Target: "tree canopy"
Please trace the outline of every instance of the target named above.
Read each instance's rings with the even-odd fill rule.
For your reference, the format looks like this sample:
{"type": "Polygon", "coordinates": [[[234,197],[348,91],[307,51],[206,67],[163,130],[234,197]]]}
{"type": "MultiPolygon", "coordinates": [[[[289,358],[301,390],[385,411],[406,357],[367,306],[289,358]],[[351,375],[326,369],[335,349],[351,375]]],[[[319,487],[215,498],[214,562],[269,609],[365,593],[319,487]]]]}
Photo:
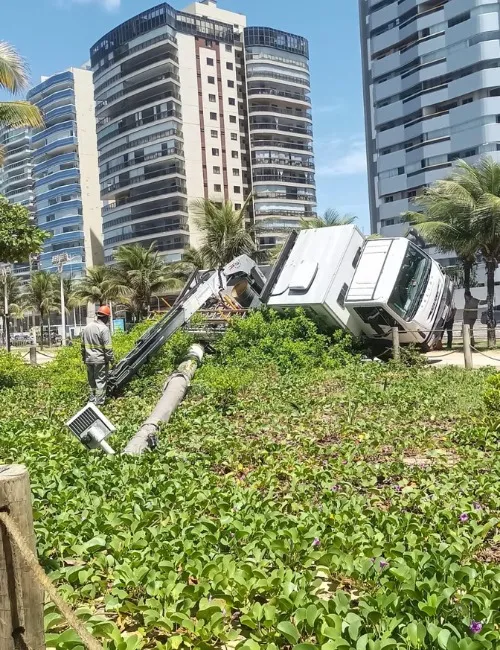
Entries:
{"type": "Polygon", "coordinates": [[[40,251],[44,242],[48,235],[33,224],[29,211],[25,207],[18,204],[10,203],[7,198],[0,196],[0,262],[7,263],[22,262],[27,260],[30,254],[36,253],[40,251]]]}

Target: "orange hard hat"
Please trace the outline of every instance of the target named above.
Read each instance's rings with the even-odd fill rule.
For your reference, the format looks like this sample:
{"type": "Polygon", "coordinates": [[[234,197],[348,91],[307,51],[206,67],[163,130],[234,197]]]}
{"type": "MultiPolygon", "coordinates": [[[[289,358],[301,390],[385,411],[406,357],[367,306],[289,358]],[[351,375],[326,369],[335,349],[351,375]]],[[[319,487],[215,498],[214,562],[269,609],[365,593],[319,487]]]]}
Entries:
{"type": "Polygon", "coordinates": [[[108,305],[103,305],[99,307],[97,311],[97,315],[105,316],[110,317],[111,315],[111,311],[108,305]]]}

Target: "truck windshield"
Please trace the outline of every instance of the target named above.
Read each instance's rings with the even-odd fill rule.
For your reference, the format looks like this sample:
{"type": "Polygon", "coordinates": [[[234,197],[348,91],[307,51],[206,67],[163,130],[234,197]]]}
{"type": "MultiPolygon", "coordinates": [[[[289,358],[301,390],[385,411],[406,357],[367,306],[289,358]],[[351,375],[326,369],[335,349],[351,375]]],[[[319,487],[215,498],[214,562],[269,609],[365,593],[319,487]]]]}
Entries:
{"type": "Polygon", "coordinates": [[[432,264],[429,258],[410,243],[394,288],[389,301],[389,306],[406,321],[411,321],[418,310],[421,300],[426,288],[431,269],[432,264]]]}

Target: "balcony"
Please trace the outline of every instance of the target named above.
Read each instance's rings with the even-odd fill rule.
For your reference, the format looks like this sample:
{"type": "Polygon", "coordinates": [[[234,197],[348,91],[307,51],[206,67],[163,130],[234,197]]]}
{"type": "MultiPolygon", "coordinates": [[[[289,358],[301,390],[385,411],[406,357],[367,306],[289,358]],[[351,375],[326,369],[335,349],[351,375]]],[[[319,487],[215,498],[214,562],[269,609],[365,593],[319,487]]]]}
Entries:
{"type": "Polygon", "coordinates": [[[75,131],[76,129],[76,123],[70,120],[59,123],[49,128],[46,128],[33,135],[31,139],[32,145],[35,145],[40,142],[47,138],[51,135],[65,130],[70,132],[70,130],[75,131]]]}
{"type": "Polygon", "coordinates": [[[164,214],[179,213],[186,215],[188,214],[187,206],[186,203],[171,203],[166,205],[161,205],[157,207],[146,210],[140,210],[136,212],[129,212],[119,217],[103,222],[103,229],[105,233],[110,228],[117,225],[129,222],[137,221],[151,217],[160,216],[164,214]]]}
{"type": "Polygon", "coordinates": [[[187,220],[181,220],[171,223],[166,220],[159,220],[159,222],[154,221],[136,225],[124,227],[123,230],[131,229],[130,231],[104,238],[104,245],[109,246],[124,241],[154,235],[161,235],[168,232],[176,232],[189,233],[189,229],[187,220]]]}
{"type": "MultiPolygon", "coordinates": [[[[110,109],[118,100],[124,97],[128,97],[130,99],[120,104],[120,108],[118,112],[120,115],[127,111],[144,105],[158,98],[158,86],[161,81],[180,81],[179,75],[172,71],[149,78],[143,80],[132,85],[127,85],[121,90],[109,96],[96,104],[96,114],[103,114],[106,109],[110,109]],[[136,97],[132,99],[131,95],[140,91],[144,91],[144,94],[140,98],[136,97]],[[146,90],[155,91],[154,93],[147,93],[146,90]]],[[[163,95],[180,100],[180,94],[172,89],[169,95],[163,95]]]]}
{"type": "Polygon", "coordinates": [[[304,184],[309,185],[314,187],[315,183],[314,178],[310,179],[306,178],[299,178],[282,174],[284,175],[266,174],[261,174],[255,173],[253,176],[254,183],[269,182],[273,184],[278,183],[282,183],[294,185],[295,184],[304,184]]]}
{"type": "Polygon", "coordinates": [[[258,158],[252,157],[252,165],[255,166],[270,166],[268,165],[277,166],[292,167],[314,169],[315,167],[315,163],[311,161],[295,160],[286,159],[277,157],[275,158],[266,157],[268,158],[258,158]]]}
{"type": "Polygon", "coordinates": [[[165,168],[152,170],[140,175],[124,179],[113,184],[108,185],[101,189],[101,198],[105,198],[106,196],[124,188],[144,182],[157,180],[169,176],[176,175],[185,176],[185,170],[183,165],[172,165],[165,168]]]}
{"type": "MultiPolygon", "coordinates": [[[[80,177],[80,173],[79,169],[75,167],[70,169],[60,170],[56,171],[41,178],[38,178],[35,182],[35,187],[38,189],[45,185],[55,184],[65,180],[72,180],[78,182],[80,177]]],[[[55,188],[48,188],[51,189],[57,189],[55,188]]]]}
{"type": "Polygon", "coordinates": [[[136,158],[135,157],[115,166],[107,168],[99,174],[100,180],[124,169],[137,166],[153,160],[157,160],[176,155],[183,156],[183,151],[181,147],[171,147],[171,148],[159,151],[136,158]]]}
{"type": "Polygon", "coordinates": [[[277,200],[296,201],[316,203],[316,195],[306,194],[293,193],[281,192],[260,192],[256,191],[255,194],[255,199],[272,200],[277,200]]]}
{"type": "Polygon", "coordinates": [[[75,168],[78,164],[78,156],[74,151],[69,153],[64,153],[58,156],[53,157],[35,165],[33,171],[35,176],[39,179],[43,176],[42,172],[65,163],[73,163],[75,168]]]}
{"type": "Polygon", "coordinates": [[[76,121],[76,110],[74,105],[70,104],[65,104],[65,105],[52,109],[44,113],[44,119],[46,128],[53,126],[60,123],[62,121],[76,121]]]}
{"type": "Polygon", "coordinates": [[[274,88],[260,87],[259,88],[250,86],[248,89],[248,96],[262,95],[266,96],[275,97],[292,100],[298,101],[311,105],[311,101],[310,97],[306,94],[297,92],[287,91],[278,90],[274,88]]]}
{"type": "Polygon", "coordinates": [[[99,159],[100,165],[102,165],[103,161],[115,155],[125,151],[129,152],[133,151],[136,147],[140,147],[146,144],[171,137],[177,137],[182,140],[183,134],[180,129],[169,129],[157,133],[130,141],[100,154],[99,159]]]}
{"type": "MultiPolygon", "coordinates": [[[[49,106],[56,104],[59,106],[69,103],[74,103],[74,92],[72,88],[68,88],[68,89],[56,92],[43,99],[34,103],[41,109],[45,109],[49,106]],[[68,98],[72,100],[71,102],[67,102],[68,98]]],[[[57,108],[54,105],[53,108],[57,108]]]]}
{"type": "Polygon", "coordinates": [[[37,149],[33,154],[34,159],[41,158],[49,153],[53,153],[52,154],[69,152],[77,146],[77,138],[74,136],[69,136],[52,142],[37,149]]]}
{"type": "Polygon", "coordinates": [[[294,218],[298,220],[316,218],[318,214],[311,212],[306,212],[290,210],[285,210],[272,209],[259,212],[256,211],[254,215],[256,219],[265,219],[271,216],[275,216],[290,217],[294,218]]]}
{"type": "Polygon", "coordinates": [[[261,79],[268,79],[270,78],[275,79],[278,81],[300,85],[310,89],[310,81],[306,79],[299,77],[277,73],[269,71],[247,71],[247,78],[250,79],[258,78],[261,79]]]}
{"type": "Polygon", "coordinates": [[[165,187],[151,191],[140,193],[130,193],[122,197],[117,197],[116,200],[103,207],[102,212],[104,214],[112,210],[114,210],[124,205],[128,205],[140,201],[142,202],[147,201],[154,200],[159,197],[163,197],[175,193],[186,194],[186,188],[185,183],[174,183],[165,187]]]}
{"type": "MultiPolygon", "coordinates": [[[[112,132],[102,135],[98,135],[98,146],[101,147],[103,143],[113,138],[119,137],[122,134],[139,127],[157,122],[164,119],[173,118],[181,119],[181,113],[175,109],[172,109],[156,115],[152,115],[145,118],[134,118],[133,115],[122,119],[117,125],[117,128],[112,132]]],[[[113,121],[106,117],[103,123],[98,124],[98,130],[106,123],[113,121]]]]}
{"type": "Polygon", "coordinates": [[[303,111],[297,112],[297,109],[292,109],[280,108],[276,106],[268,105],[249,105],[249,113],[269,113],[276,114],[285,115],[291,118],[298,119],[305,119],[312,120],[312,111],[303,111]]]}
{"type": "Polygon", "coordinates": [[[303,151],[313,151],[313,147],[312,143],[304,142],[298,142],[276,141],[271,139],[267,140],[255,140],[254,141],[252,137],[251,149],[260,148],[272,149],[273,148],[285,149],[303,151]]]}
{"type": "Polygon", "coordinates": [[[114,66],[120,61],[124,61],[125,59],[129,59],[135,54],[153,47],[158,44],[162,44],[164,42],[169,42],[176,46],[176,39],[166,32],[160,35],[139,44],[138,45],[128,49],[123,48],[115,51],[113,59],[106,59],[101,67],[99,67],[95,73],[95,79],[97,79],[103,71],[112,66],[114,66]]]}
{"type": "Polygon", "coordinates": [[[302,136],[313,136],[313,128],[308,126],[288,125],[282,123],[258,122],[250,122],[250,131],[252,132],[264,130],[271,130],[286,133],[293,133],[302,136]]]}

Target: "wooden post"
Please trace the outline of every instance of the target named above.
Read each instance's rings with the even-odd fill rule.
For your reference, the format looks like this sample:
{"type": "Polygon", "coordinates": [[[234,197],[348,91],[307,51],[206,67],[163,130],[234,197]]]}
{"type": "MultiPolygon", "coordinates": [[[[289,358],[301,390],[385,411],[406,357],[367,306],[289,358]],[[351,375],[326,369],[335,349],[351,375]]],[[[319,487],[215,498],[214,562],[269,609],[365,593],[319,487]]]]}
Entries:
{"type": "Polygon", "coordinates": [[[466,369],[473,369],[473,359],[470,338],[470,325],[463,323],[463,338],[464,360],[466,369]]]}
{"type": "Polygon", "coordinates": [[[31,365],[37,365],[37,351],[36,346],[30,346],[29,350],[30,362],[31,365]]]}
{"type": "Polygon", "coordinates": [[[399,328],[397,327],[393,327],[392,330],[393,352],[393,359],[399,361],[401,357],[400,341],[399,332],[399,328]]]}
{"type": "MultiPolygon", "coordinates": [[[[0,525],[0,650],[14,650],[25,646],[33,650],[45,650],[43,609],[44,593],[27,566],[21,559],[3,524],[0,525]],[[21,632],[24,645],[18,641],[21,632]]],[[[36,553],[32,514],[31,491],[27,469],[21,465],[0,465],[0,510],[8,513],[21,530],[24,537],[31,548],[36,553]]]]}

